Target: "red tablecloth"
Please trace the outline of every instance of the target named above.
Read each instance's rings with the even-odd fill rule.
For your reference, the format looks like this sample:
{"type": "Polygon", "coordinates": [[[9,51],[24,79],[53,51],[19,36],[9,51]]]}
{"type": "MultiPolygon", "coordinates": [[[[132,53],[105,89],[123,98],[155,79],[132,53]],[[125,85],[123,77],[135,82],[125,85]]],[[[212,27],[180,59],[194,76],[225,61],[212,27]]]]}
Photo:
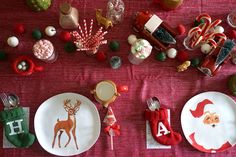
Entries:
{"type": "MultiPolygon", "coordinates": [[[[47,25],[54,25],[58,30],[58,32],[62,31],[58,23],[59,16],[58,12],[59,0],[54,0],[50,9],[44,12],[33,12],[25,5],[24,1],[9,0],[5,1],[2,0],[0,7],[0,49],[5,50],[8,54],[8,61],[0,61],[0,92],[4,92],[9,91],[15,93],[20,97],[22,106],[30,107],[30,131],[34,133],[33,120],[37,109],[42,102],[54,95],[65,92],[74,92],[79,93],[95,101],[90,91],[97,82],[106,79],[110,79],[119,84],[124,84],[129,86],[129,91],[123,94],[117,99],[113,105],[113,109],[116,115],[117,120],[121,126],[121,135],[114,138],[114,151],[109,149],[110,138],[102,132],[96,144],[88,151],[77,156],[105,156],[109,157],[114,156],[120,157],[125,156],[132,156],[141,157],[146,156],[179,157],[190,156],[194,157],[207,156],[236,156],[236,149],[235,147],[222,153],[216,154],[207,154],[199,152],[190,145],[184,137],[180,144],[169,149],[163,150],[146,150],[145,123],[143,115],[146,105],[146,99],[152,96],[157,96],[161,101],[164,106],[171,109],[171,119],[172,127],[183,135],[181,127],[180,118],[181,110],[188,99],[195,95],[204,91],[217,91],[229,94],[226,85],[228,76],[235,73],[235,66],[230,63],[226,64],[216,76],[211,78],[204,75],[195,69],[191,68],[183,73],[176,73],[176,66],[179,64],[176,59],[169,59],[164,62],[159,62],[154,59],[156,53],[154,50],[150,57],[141,64],[137,66],[133,65],[128,61],[127,57],[130,47],[127,42],[127,38],[129,34],[134,33],[131,26],[132,16],[136,11],[143,10],[149,10],[154,12],[175,28],[178,24],[183,24],[190,28],[195,17],[201,13],[207,12],[214,19],[218,18],[223,19],[223,25],[228,32],[231,28],[226,23],[226,17],[229,12],[236,7],[236,1],[232,0],[185,0],[182,6],[176,10],[166,12],[161,9],[150,0],[124,0],[125,4],[125,18],[123,22],[111,29],[106,37],[109,41],[116,38],[120,43],[121,47],[118,52],[111,52],[107,45],[102,46],[100,50],[106,52],[109,58],[114,55],[122,57],[122,68],[115,70],[111,69],[108,62],[99,62],[93,57],[89,57],[82,53],[67,54],[64,50],[64,44],[57,36],[44,38],[51,40],[59,54],[58,59],[55,63],[49,64],[34,59],[35,63],[39,65],[44,66],[45,70],[27,77],[23,77],[14,73],[11,67],[12,60],[21,55],[25,54],[32,57],[32,46],[35,41],[31,36],[31,32],[34,28],[38,28],[43,31],[47,25]],[[16,48],[11,48],[6,45],[6,41],[8,37],[14,35],[12,28],[17,23],[23,23],[28,31],[25,34],[16,36],[20,39],[20,45],[16,48]]],[[[2,149],[2,128],[1,126],[0,137],[0,156],[18,157],[41,156],[53,156],[48,153],[36,142],[29,148],[25,149],[2,149]]],[[[90,1],[86,0],[73,1],[73,5],[78,8],[80,19],[95,19],[95,8],[101,8],[106,11],[107,0],[90,1]]],[[[101,106],[96,103],[102,120],[105,114],[101,106]]],[[[189,52],[191,56],[196,56],[201,55],[200,52],[189,52]]],[[[183,49],[182,42],[178,42],[179,50],[183,49]]],[[[178,39],[183,40],[184,36],[178,39]]],[[[98,29],[97,25],[94,30],[98,29]]]]}

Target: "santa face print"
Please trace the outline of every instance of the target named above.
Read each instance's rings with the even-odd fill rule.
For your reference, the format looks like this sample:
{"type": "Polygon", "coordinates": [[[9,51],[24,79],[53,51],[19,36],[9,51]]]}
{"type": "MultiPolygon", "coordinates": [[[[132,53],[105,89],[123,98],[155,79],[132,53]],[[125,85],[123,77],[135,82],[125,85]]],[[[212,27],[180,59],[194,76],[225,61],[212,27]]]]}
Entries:
{"type": "Polygon", "coordinates": [[[206,93],[201,93],[191,98],[185,105],[182,111],[181,116],[181,122],[183,131],[186,138],[193,147],[201,151],[211,153],[221,152],[235,145],[236,141],[236,136],[235,132],[236,124],[236,104],[234,100],[226,95],[222,93],[216,92],[204,92],[206,93]]]}
{"type": "Polygon", "coordinates": [[[206,125],[211,125],[213,128],[216,127],[219,122],[220,122],[219,115],[218,115],[214,112],[212,113],[208,111],[207,110],[204,114],[203,124],[204,123],[206,125]]]}

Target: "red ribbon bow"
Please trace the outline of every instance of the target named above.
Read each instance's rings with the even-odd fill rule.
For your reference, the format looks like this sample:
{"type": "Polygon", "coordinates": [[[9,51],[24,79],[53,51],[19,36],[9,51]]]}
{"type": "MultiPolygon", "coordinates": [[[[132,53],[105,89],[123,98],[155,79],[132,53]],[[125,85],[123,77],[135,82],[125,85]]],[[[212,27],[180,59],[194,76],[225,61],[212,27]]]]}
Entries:
{"type": "Polygon", "coordinates": [[[120,125],[114,124],[115,125],[105,127],[104,130],[104,131],[110,135],[109,133],[110,129],[112,129],[114,133],[114,134],[119,136],[120,134],[120,125]]]}

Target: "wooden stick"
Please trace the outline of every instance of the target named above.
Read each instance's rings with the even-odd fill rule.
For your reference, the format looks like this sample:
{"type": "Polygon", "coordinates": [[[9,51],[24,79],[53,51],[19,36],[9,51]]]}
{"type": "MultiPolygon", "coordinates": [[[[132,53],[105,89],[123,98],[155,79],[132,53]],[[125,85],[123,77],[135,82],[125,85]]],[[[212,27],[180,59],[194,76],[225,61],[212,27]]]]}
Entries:
{"type": "Polygon", "coordinates": [[[113,135],[111,135],[111,150],[113,150],[113,135]]]}

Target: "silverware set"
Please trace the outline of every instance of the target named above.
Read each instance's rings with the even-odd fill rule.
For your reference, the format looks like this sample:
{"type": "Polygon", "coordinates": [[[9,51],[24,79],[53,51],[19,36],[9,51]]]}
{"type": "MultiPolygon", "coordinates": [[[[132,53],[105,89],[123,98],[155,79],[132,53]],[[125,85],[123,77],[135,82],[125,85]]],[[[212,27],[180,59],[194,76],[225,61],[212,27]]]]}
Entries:
{"type": "Polygon", "coordinates": [[[19,98],[16,94],[10,93],[0,93],[0,98],[3,103],[3,104],[6,110],[7,109],[11,109],[17,107],[19,104],[20,103],[19,98]]]}

